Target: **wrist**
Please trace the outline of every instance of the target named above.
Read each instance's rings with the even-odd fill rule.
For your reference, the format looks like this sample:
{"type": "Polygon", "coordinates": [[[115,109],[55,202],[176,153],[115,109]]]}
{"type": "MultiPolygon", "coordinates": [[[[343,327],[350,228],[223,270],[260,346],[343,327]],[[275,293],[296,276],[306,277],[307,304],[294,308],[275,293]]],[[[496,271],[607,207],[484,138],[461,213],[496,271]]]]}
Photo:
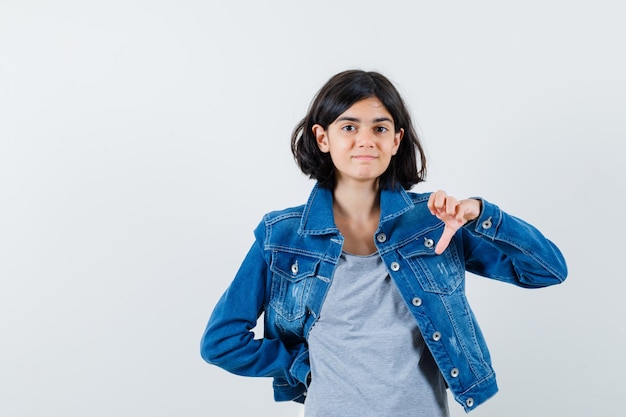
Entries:
{"type": "Polygon", "coordinates": [[[467,208],[464,214],[465,220],[469,222],[479,217],[482,211],[482,200],[475,198],[471,198],[463,201],[467,202],[467,208]]]}

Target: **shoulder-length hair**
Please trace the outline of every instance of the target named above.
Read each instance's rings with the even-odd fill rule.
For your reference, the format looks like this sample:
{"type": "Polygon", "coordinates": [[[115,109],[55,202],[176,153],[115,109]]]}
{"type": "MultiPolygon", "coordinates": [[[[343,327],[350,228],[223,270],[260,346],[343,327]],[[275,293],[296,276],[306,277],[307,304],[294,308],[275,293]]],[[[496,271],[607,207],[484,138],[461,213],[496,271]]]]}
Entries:
{"type": "Polygon", "coordinates": [[[357,70],[348,70],[339,73],[330,78],[314,97],[306,115],[294,129],[291,139],[291,149],[296,162],[303,173],[318,181],[320,186],[333,189],[335,185],[334,167],[330,154],[320,151],[312,128],[316,123],[326,129],[344,112],[356,102],[365,99],[374,97],[379,99],[393,118],[395,133],[404,128],[404,135],[397,152],[392,158],[389,167],[379,178],[379,187],[393,189],[401,186],[407,190],[416,184],[425,180],[426,170],[426,160],[423,148],[412,123],[408,109],[399,93],[392,83],[380,73],[357,70]]]}

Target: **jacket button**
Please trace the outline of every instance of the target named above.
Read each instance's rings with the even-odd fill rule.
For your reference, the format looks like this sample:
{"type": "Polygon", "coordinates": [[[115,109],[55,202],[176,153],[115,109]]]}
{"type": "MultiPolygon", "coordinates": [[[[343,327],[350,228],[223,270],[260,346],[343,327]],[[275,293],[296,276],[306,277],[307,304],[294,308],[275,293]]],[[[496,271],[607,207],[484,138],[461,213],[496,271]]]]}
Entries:
{"type": "Polygon", "coordinates": [[[454,378],[458,377],[459,376],[459,372],[458,368],[454,368],[450,371],[450,375],[454,378]]]}
{"type": "Polygon", "coordinates": [[[491,218],[490,216],[488,219],[482,222],[482,225],[483,229],[488,229],[492,227],[492,223],[491,218]]]}
{"type": "Polygon", "coordinates": [[[400,266],[398,262],[392,262],[390,266],[391,270],[395,272],[399,270],[400,268],[400,266]]]}
{"type": "Polygon", "coordinates": [[[422,305],[422,299],[418,297],[414,297],[412,300],[412,304],[417,307],[418,307],[422,305]]]}
{"type": "Polygon", "coordinates": [[[434,242],[433,240],[429,238],[425,238],[424,242],[424,246],[427,248],[432,248],[434,244],[434,242]]]}
{"type": "Polygon", "coordinates": [[[383,233],[381,233],[377,235],[377,241],[380,243],[384,243],[387,239],[386,235],[383,233]]]}
{"type": "Polygon", "coordinates": [[[299,270],[297,262],[295,263],[291,266],[291,271],[293,275],[296,275],[298,272],[298,268],[299,270]]]}
{"type": "Polygon", "coordinates": [[[441,333],[437,331],[433,333],[432,338],[435,341],[439,341],[441,338],[441,333]]]}
{"type": "Polygon", "coordinates": [[[471,398],[468,398],[465,402],[468,408],[469,407],[473,407],[474,403],[474,402],[473,398],[469,397],[471,398]]]}

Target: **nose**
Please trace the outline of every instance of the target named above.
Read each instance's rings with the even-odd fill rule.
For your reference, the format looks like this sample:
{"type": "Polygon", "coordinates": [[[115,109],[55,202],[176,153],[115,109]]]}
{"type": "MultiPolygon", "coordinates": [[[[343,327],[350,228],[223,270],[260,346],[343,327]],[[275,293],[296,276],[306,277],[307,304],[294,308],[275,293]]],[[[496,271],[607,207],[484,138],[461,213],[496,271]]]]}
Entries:
{"type": "Polygon", "coordinates": [[[360,131],[357,137],[357,146],[362,147],[373,147],[375,138],[373,132],[367,130],[363,130],[361,131],[360,131]]]}

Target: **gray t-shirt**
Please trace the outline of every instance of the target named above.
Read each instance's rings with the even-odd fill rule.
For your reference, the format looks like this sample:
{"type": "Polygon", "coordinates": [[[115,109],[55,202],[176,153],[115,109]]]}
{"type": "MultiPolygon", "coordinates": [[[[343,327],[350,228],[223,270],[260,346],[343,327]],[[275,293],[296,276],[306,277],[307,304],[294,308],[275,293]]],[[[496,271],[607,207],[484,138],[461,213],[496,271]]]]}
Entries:
{"type": "Polygon", "coordinates": [[[337,416],[382,417],[386,416],[401,417],[449,417],[445,384],[442,376],[425,344],[413,318],[394,283],[389,276],[379,255],[359,256],[344,253],[341,257],[330,288],[317,321],[311,330],[308,339],[312,380],[305,402],[305,417],[333,417],[337,416]]]}

